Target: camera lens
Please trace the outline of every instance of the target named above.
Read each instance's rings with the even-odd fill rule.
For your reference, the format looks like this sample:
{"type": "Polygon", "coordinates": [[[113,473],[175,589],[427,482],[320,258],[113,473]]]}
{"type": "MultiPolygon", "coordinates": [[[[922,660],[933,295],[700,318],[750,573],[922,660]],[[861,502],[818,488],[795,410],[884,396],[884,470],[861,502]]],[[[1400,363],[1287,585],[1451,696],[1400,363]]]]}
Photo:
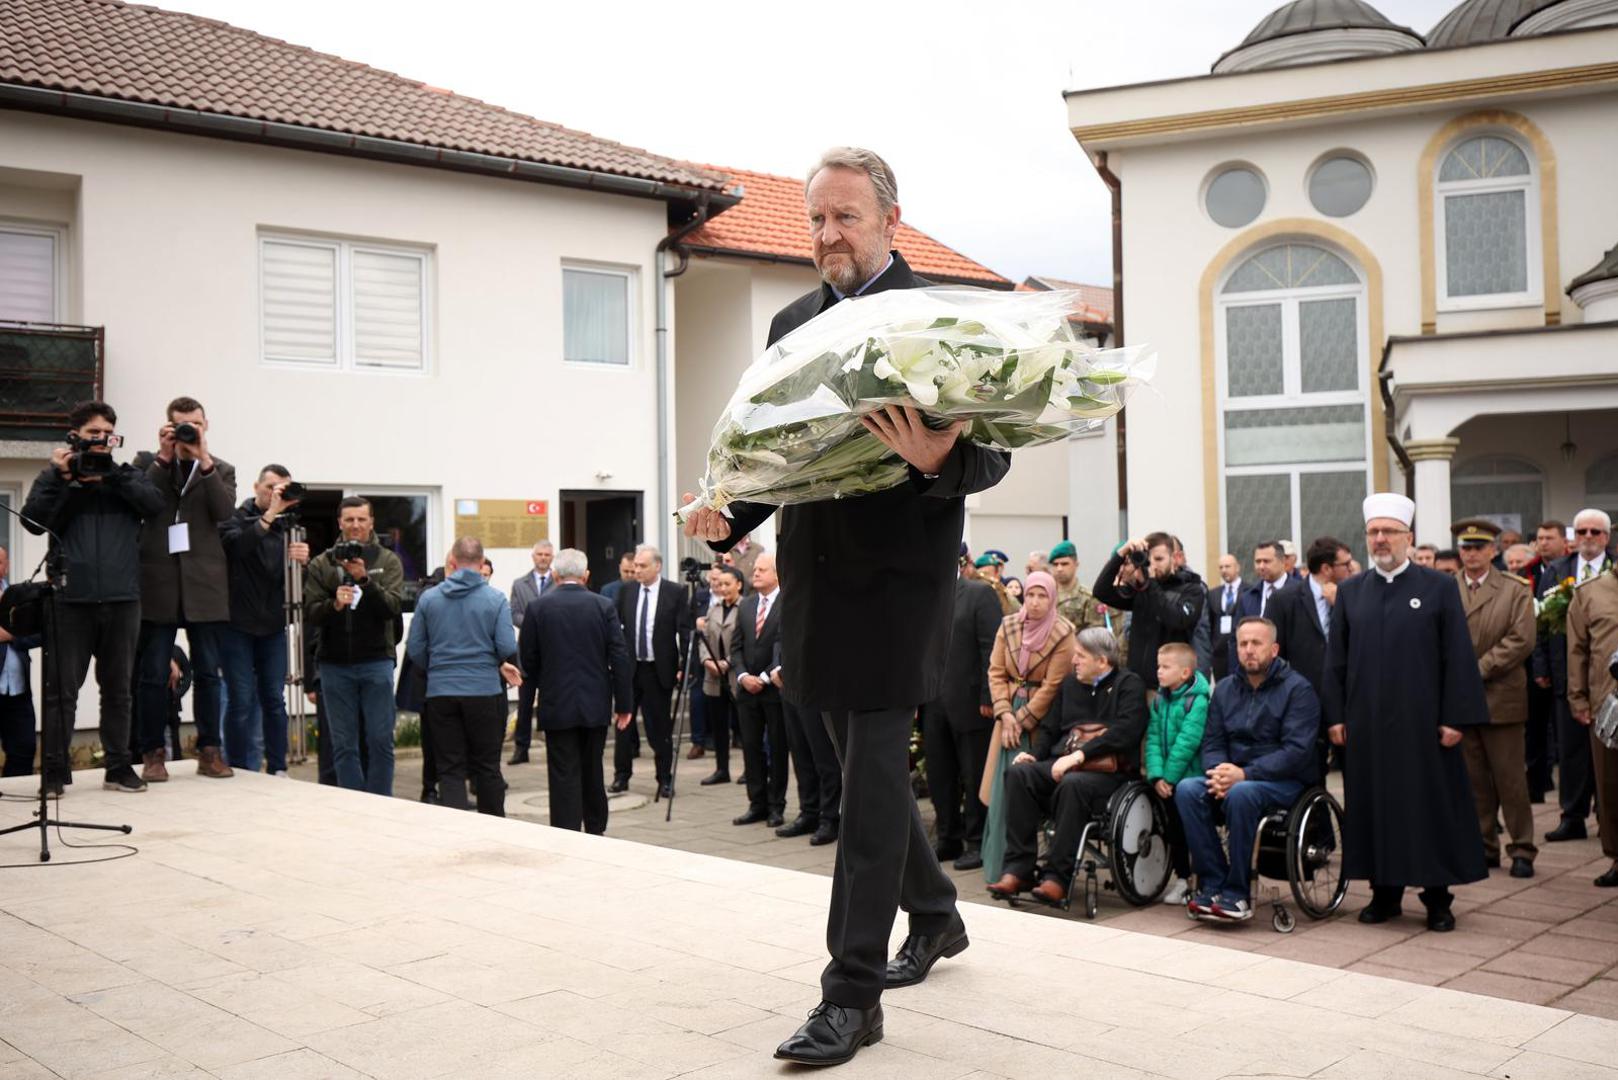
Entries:
{"type": "Polygon", "coordinates": [[[179,442],[190,444],[198,444],[200,437],[200,431],[194,424],[187,422],[182,422],[174,426],[174,438],[179,442]]]}

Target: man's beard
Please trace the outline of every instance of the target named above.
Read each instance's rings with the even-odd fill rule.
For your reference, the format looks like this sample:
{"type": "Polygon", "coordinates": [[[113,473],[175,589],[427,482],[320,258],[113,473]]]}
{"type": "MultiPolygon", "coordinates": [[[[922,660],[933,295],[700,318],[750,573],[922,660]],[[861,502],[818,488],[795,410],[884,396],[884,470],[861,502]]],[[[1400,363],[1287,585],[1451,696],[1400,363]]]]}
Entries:
{"type": "Polygon", "coordinates": [[[876,272],[879,266],[864,266],[853,252],[835,252],[823,257],[817,268],[825,281],[844,295],[850,295],[868,281],[876,272]],[[830,255],[841,255],[843,260],[833,264],[829,260],[830,255]]]}
{"type": "Polygon", "coordinates": [[[1384,571],[1391,571],[1396,568],[1401,560],[1397,559],[1391,550],[1385,553],[1371,553],[1370,557],[1373,563],[1380,569],[1384,571]]]}

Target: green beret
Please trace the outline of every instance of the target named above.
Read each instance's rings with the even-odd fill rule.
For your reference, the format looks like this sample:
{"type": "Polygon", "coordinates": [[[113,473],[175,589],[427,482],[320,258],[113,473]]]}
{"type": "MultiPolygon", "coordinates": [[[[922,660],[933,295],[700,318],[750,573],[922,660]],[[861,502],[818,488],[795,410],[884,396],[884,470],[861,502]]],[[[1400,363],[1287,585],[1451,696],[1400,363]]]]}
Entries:
{"type": "Polygon", "coordinates": [[[1055,545],[1051,550],[1048,557],[1052,561],[1061,558],[1071,558],[1076,560],[1076,548],[1072,542],[1064,540],[1055,545]]]}
{"type": "Polygon", "coordinates": [[[991,555],[985,554],[978,557],[973,565],[978,568],[984,568],[998,565],[998,561],[991,555]]]}

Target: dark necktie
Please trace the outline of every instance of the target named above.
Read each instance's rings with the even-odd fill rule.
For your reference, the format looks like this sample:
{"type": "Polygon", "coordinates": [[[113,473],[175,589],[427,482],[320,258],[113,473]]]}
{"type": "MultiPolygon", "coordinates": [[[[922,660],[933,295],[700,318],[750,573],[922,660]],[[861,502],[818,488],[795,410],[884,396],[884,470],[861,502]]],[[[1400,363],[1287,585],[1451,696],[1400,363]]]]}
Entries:
{"type": "Polygon", "coordinates": [[[643,591],[640,622],[637,635],[640,654],[639,659],[652,660],[649,637],[649,621],[652,602],[650,586],[643,586],[643,591]]]}

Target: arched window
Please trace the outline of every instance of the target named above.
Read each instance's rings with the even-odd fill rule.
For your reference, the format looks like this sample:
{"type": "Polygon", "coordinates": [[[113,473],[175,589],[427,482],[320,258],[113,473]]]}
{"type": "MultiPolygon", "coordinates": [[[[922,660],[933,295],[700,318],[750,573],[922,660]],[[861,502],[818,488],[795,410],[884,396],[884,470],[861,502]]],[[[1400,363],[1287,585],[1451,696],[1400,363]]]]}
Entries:
{"type": "Polygon", "coordinates": [[[1521,144],[1503,134],[1493,133],[1466,137],[1443,154],[1436,176],[1435,222],[1438,271],[1438,305],[1441,310],[1492,308],[1537,304],[1541,299],[1538,173],[1532,154],[1521,144]]]}
{"type": "Polygon", "coordinates": [[[1611,516],[1618,520],[1618,454],[1612,454],[1594,463],[1586,471],[1584,505],[1605,510],[1611,516]]]}
{"type": "Polygon", "coordinates": [[[1468,460],[1454,467],[1451,474],[1451,513],[1455,520],[1473,517],[1484,517],[1530,536],[1544,516],[1544,479],[1542,470],[1531,462],[1507,456],[1490,456],[1468,460]]]}
{"type": "Polygon", "coordinates": [[[1220,442],[1224,479],[1222,518],[1227,547],[1246,562],[1255,543],[1289,537],[1303,546],[1316,536],[1333,535],[1360,551],[1360,503],[1369,486],[1369,398],[1365,287],[1360,275],[1344,258],[1319,244],[1293,241],[1259,250],[1237,265],[1218,292],[1218,385],[1222,418],[1220,442]]]}

